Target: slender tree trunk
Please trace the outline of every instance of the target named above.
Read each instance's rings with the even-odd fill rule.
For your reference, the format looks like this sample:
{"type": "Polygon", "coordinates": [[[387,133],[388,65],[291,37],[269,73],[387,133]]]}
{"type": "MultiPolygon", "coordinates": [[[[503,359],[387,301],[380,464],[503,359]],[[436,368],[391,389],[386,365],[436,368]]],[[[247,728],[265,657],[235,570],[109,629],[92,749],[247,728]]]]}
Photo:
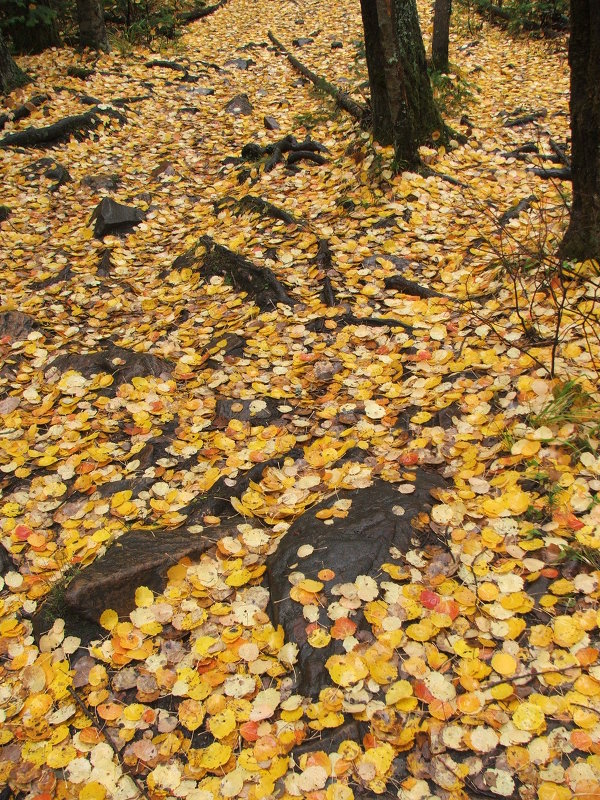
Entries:
{"type": "Polygon", "coordinates": [[[428,140],[435,131],[445,135],[446,130],[443,121],[435,104],[427,70],[425,51],[419,23],[416,0],[360,0],[365,38],[365,46],[370,87],[374,138],[383,145],[393,144],[399,165],[414,166],[419,163],[418,148],[428,140]]]}
{"type": "Polygon", "coordinates": [[[15,88],[23,85],[29,82],[29,78],[16,64],[11,55],[0,31],[0,94],[7,94],[15,88]]]}
{"type": "Polygon", "coordinates": [[[600,259],[600,3],[596,0],[571,0],[571,31],[569,47],[569,61],[571,69],[571,94],[570,101],[572,148],[572,170],[573,194],[570,223],[559,251],[561,257],[575,260],[600,259]]]}
{"type": "Polygon", "coordinates": [[[435,0],[433,26],[432,49],[432,66],[434,70],[444,73],[449,72],[449,36],[452,0],[435,0]]]}
{"type": "Polygon", "coordinates": [[[95,50],[101,50],[107,52],[109,47],[105,24],[103,3],[102,0],[77,0],[77,10],[79,30],[79,42],[81,47],[88,47],[95,50]]]}

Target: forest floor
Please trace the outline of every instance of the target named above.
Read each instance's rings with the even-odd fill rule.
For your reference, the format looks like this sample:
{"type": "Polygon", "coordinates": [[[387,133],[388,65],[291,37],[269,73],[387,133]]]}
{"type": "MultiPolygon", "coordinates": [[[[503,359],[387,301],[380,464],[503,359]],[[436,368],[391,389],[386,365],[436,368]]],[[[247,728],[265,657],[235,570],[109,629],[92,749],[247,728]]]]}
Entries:
{"type": "MultiPolygon", "coordinates": [[[[4,563],[0,586],[0,786],[27,798],[288,798],[322,799],[519,797],[523,800],[589,800],[600,796],[600,473],[597,378],[596,263],[561,268],[552,257],[566,225],[569,183],[538,176],[533,169],[562,167],[569,132],[566,41],[512,37],[457,8],[451,46],[452,78],[435,80],[450,125],[468,140],[422,151],[432,174],[395,173],[392,151],[374,144],[369,133],[300,75],[269,41],[269,30],[307,65],[363,103],[366,74],[358,3],[272,0],[266,8],[248,0],[232,0],[160,51],[122,45],[96,59],[64,48],[21,60],[34,82],[7,98],[8,109],[45,94],[26,119],[5,121],[0,147],[6,220],[0,222],[0,520],[4,563]],[[298,536],[280,598],[284,630],[274,623],[268,588],[287,530],[307,513],[340,536],[365,492],[384,481],[398,493],[388,512],[401,520],[415,494],[413,540],[339,585],[335,557],[298,536]],[[170,569],[165,588],[125,581],[137,607],[125,618],[84,582],[82,611],[99,618],[103,636],[90,644],[62,622],[60,599],[127,535],[147,532],[199,541],[198,551],[170,569]],[[89,133],[36,149],[9,140],[17,132],[92,110],[89,133]],[[271,145],[289,134],[325,147],[267,171],[263,150],[241,160],[245,144],[271,145]],[[327,653],[316,692],[299,692],[296,671],[307,651],[327,653]],[[107,198],[138,210],[128,230],[100,229],[107,198]],[[56,613],[40,636],[39,608],[49,596],[56,613]],[[433,474],[440,483],[429,506],[421,494],[433,474]],[[68,73],[72,65],[91,68],[86,79],[68,73]],[[148,64],[158,59],[176,62],[180,68],[148,64]]],[[[423,28],[429,42],[429,9],[423,6],[423,28]]]]}

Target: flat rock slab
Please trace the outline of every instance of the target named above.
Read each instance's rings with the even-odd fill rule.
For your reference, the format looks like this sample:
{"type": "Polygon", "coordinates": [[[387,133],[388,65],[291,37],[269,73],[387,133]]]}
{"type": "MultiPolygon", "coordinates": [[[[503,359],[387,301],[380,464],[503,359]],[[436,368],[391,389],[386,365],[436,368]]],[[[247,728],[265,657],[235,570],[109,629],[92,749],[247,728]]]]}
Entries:
{"type": "Polygon", "coordinates": [[[210,535],[206,536],[186,530],[132,530],[125,533],[107,550],[106,554],[81,571],[70,583],[65,593],[65,603],[71,612],[83,618],[97,623],[103,611],[108,608],[115,610],[120,617],[126,617],[135,607],[135,590],[140,586],[146,586],[156,592],[161,592],[166,584],[166,575],[169,568],[185,557],[198,558],[215,544],[215,539],[225,535],[237,535],[236,526],[232,524],[210,529],[210,535]]]}
{"type": "MultiPolygon", "coordinates": [[[[327,647],[315,649],[307,641],[307,623],[302,614],[302,606],[290,598],[290,573],[301,571],[306,578],[315,579],[322,568],[332,568],[336,577],[324,585],[318,623],[327,629],[333,624],[326,614],[328,605],[339,598],[330,593],[334,585],[355,582],[358,575],[379,576],[382,563],[395,562],[389,550],[394,547],[404,554],[416,545],[423,550],[428,544],[439,543],[434,534],[415,530],[411,523],[422,511],[427,512],[435,502],[430,490],[445,487],[445,482],[438,474],[418,469],[415,474],[414,493],[399,493],[397,485],[379,479],[366,489],[340,492],[316,505],[296,520],[280,541],[276,552],[267,559],[267,571],[270,593],[270,612],[273,624],[283,626],[287,640],[299,645],[299,656],[296,668],[298,692],[316,699],[321,688],[331,682],[324,665],[331,654],[343,652],[341,640],[333,640],[327,647]],[[331,524],[317,517],[317,513],[341,499],[353,501],[346,518],[332,518],[331,524]],[[304,545],[310,545],[315,549],[306,557],[299,557],[298,550],[304,545]],[[405,510],[401,517],[393,511],[399,505],[405,510]]],[[[358,626],[355,636],[360,639],[363,632],[371,636],[371,628],[358,611],[353,619],[358,626]]]]}
{"type": "Polygon", "coordinates": [[[242,421],[271,422],[282,416],[277,407],[283,405],[283,401],[267,397],[263,399],[245,400],[222,398],[217,401],[212,425],[216,427],[226,427],[233,418],[242,421]]]}
{"type": "Polygon", "coordinates": [[[0,312],[0,339],[7,337],[13,342],[26,340],[30,333],[40,328],[39,324],[34,318],[22,312],[16,311],[8,311],[4,312],[0,312]]]}
{"type": "Polygon", "coordinates": [[[134,207],[124,205],[115,201],[110,198],[104,198],[98,205],[93,212],[89,221],[95,221],[94,232],[94,238],[101,239],[106,235],[110,233],[125,233],[130,231],[133,227],[141,222],[145,219],[145,212],[141,209],[134,207]]]}

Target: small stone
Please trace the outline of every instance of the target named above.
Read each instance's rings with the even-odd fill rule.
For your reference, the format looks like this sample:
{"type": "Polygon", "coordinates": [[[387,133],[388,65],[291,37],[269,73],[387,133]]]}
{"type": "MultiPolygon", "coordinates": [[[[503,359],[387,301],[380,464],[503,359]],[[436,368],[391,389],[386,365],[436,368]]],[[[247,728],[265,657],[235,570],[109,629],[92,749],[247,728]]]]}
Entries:
{"type": "Polygon", "coordinates": [[[331,49],[340,49],[343,47],[343,43],[341,41],[337,40],[331,42],[331,49]]]}
{"type": "Polygon", "coordinates": [[[86,176],[82,180],[83,185],[84,185],[96,192],[103,190],[113,191],[118,188],[120,181],[120,177],[115,174],[99,174],[86,176]]]}
{"type": "Polygon", "coordinates": [[[302,47],[306,45],[311,44],[314,40],[313,38],[309,37],[300,37],[293,40],[292,44],[297,47],[302,47]]]}
{"type": "Polygon", "coordinates": [[[264,116],[264,123],[266,130],[279,130],[280,126],[276,119],[271,116],[264,116]]]}
{"type": "Polygon", "coordinates": [[[101,239],[109,233],[121,233],[129,231],[137,224],[145,219],[145,212],[138,208],[123,205],[109,198],[104,198],[98,205],[91,216],[90,221],[95,221],[94,234],[95,238],[101,239]]]}
{"type": "Polygon", "coordinates": [[[225,112],[236,115],[248,115],[252,113],[253,108],[246,93],[237,95],[228,102],[225,107],[225,112]]]}
{"type": "Polygon", "coordinates": [[[225,62],[225,66],[234,66],[241,70],[248,70],[250,66],[257,64],[253,59],[234,58],[225,62]]]}

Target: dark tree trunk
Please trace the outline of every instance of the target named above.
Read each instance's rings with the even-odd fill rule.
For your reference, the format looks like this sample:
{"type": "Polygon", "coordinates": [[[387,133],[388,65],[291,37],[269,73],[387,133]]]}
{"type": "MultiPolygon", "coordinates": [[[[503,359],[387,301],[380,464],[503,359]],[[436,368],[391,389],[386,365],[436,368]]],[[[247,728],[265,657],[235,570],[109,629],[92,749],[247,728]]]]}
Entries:
{"type": "Polygon", "coordinates": [[[572,147],[572,172],[573,194],[570,223],[559,251],[561,257],[575,260],[600,259],[600,3],[596,0],[571,0],[571,31],[569,47],[569,61],[571,69],[571,95],[570,100],[572,147]]]}
{"type": "Polygon", "coordinates": [[[435,104],[427,70],[426,57],[415,0],[361,0],[361,7],[365,38],[365,46],[370,87],[374,137],[382,145],[394,145],[397,163],[403,166],[416,166],[419,162],[418,148],[427,141],[435,131],[445,135],[445,126],[435,104]]]}
{"type": "Polygon", "coordinates": [[[433,26],[432,49],[432,66],[434,70],[444,73],[449,72],[449,36],[452,0],[435,0],[433,26]]]}
{"type": "Polygon", "coordinates": [[[81,47],[88,47],[95,50],[101,50],[107,52],[109,47],[105,24],[103,3],[102,0],[77,0],[77,10],[79,30],[79,43],[81,47]]]}
{"type": "Polygon", "coordinates": [[[0,30],[0,94],[7,94],[15,88],[23,85],[29,82],[29,78],[17,65],[13,59],[4,40],[0,30]]]}
{"type": "Polygon", "coordinates": [[[39,0],[31,11],[25,6],[15,4],[7,0],[6,5],[6,12],[9,17],[17,18],[21,17],[22,21],[17,21],[7,26],[6,31],[12,41],[15,51],[19,53],[36,54],[52,47],[60,47],[61,41],[56,21],[56,15],[51,0],[39,0]]]}

